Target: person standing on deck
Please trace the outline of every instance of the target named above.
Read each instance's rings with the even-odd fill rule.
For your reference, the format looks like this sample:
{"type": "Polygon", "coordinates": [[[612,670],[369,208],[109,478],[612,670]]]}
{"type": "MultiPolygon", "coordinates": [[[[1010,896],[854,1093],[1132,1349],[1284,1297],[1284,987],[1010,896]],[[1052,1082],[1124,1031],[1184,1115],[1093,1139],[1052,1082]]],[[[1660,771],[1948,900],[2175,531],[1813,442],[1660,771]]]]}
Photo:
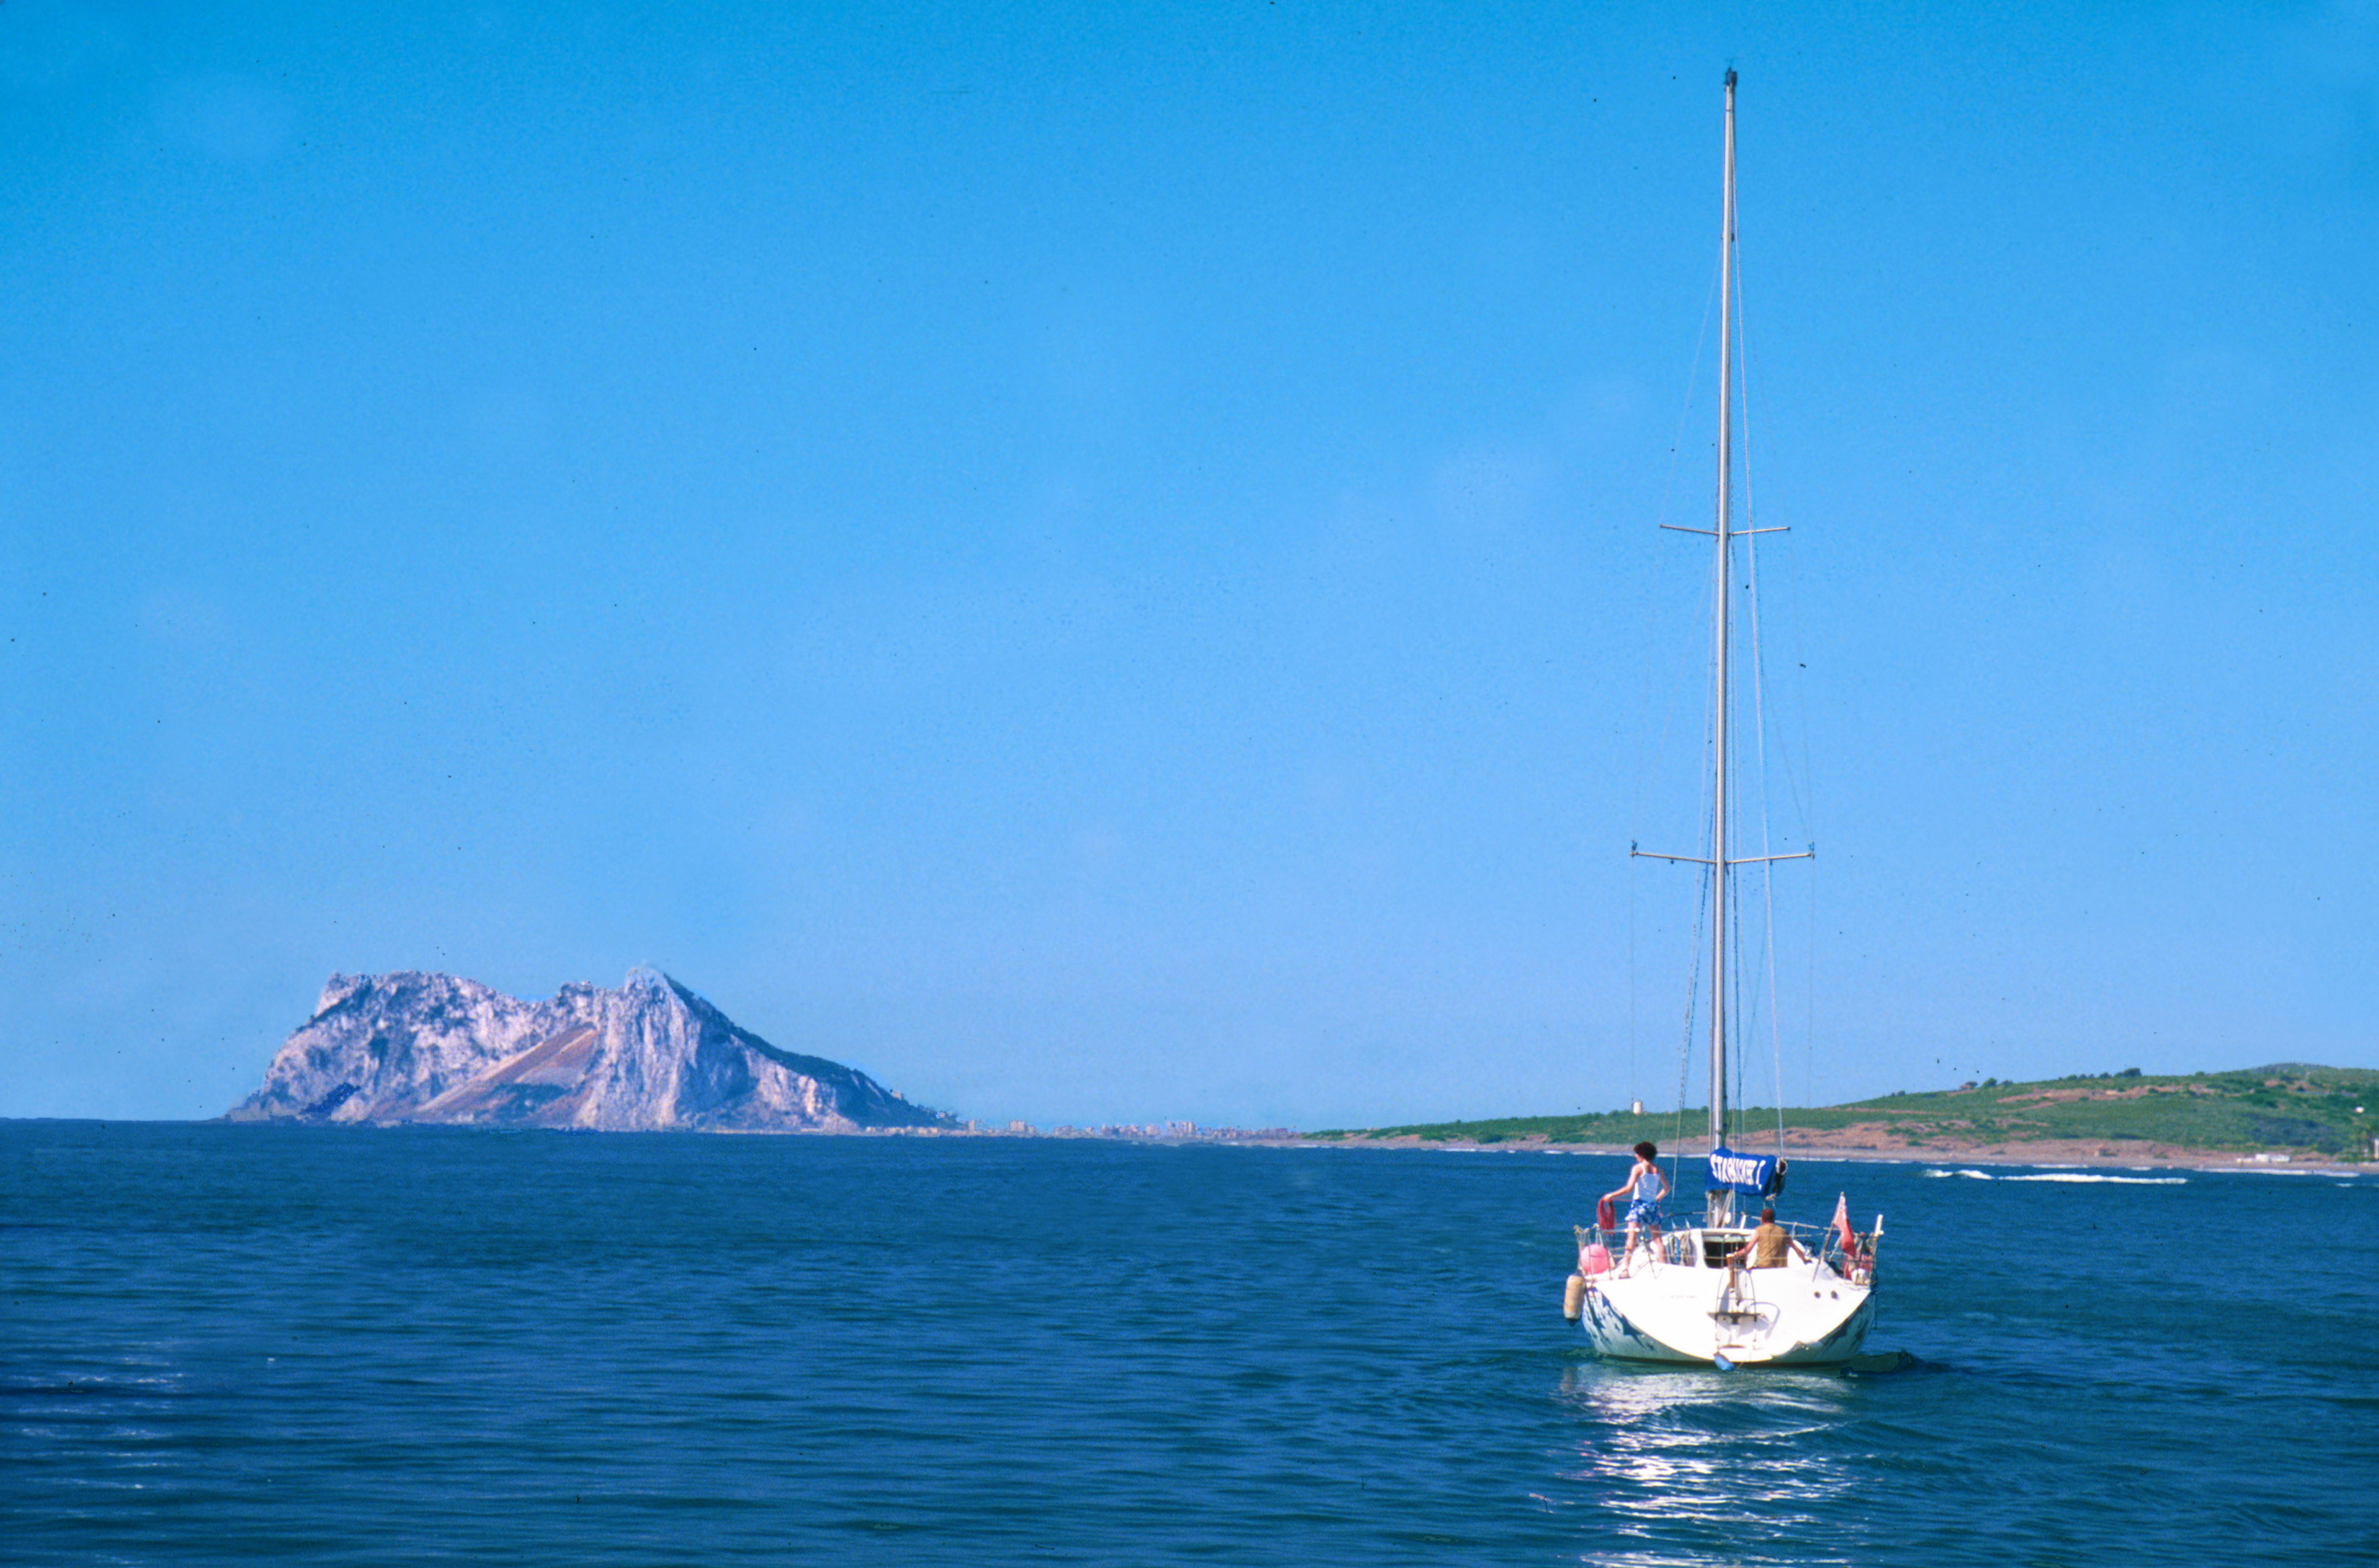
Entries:
{"type": "Polygon", "coordinates": [[[1601,1202],[1614,1202],[1624,1196],[1630,1200],[1624,1221],[1625,1232],[1620,1271],[1623,1274],[1630,1270],[1638,1233],[1648,1233],[1648,1246],[1657,1244],[1661,1233],[1663,1216],[1660,1206],[1671,1189],[1667,1179],[1659,1169],[1657,1146],[1648,1140],[1633,1146],[1636,1161],[1622,1187],[1603,1196],[1601,1202]]]}

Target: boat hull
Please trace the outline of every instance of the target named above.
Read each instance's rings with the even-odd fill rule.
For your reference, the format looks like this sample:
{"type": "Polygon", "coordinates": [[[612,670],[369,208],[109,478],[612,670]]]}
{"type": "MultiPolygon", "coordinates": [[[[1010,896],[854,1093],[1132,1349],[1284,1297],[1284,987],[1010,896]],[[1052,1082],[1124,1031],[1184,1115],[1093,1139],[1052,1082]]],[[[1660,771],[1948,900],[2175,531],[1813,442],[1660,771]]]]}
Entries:
{"type": "Polygon", "coordinates": [[[1579,1321],[1598,1353],[1615,1359],[1713,1366],[1722,1357],[1734,1366],[1822,1366],[1841,1364],[1861,1354],[1877,1304],[1873,1284],[1843,1278],[1823,1262],[1802,1262],[1777,1269],[1734,1270],[1639,1260],[1637,1269],[1626,1274],[1605,1273],[1588,1280],[1579,1321]]]}

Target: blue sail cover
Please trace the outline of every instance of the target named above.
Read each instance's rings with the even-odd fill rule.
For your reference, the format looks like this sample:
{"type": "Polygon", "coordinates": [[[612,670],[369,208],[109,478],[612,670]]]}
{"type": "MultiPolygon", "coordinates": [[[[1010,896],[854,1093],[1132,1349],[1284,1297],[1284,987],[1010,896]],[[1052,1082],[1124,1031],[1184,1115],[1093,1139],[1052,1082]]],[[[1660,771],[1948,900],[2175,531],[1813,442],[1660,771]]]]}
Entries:
{"type": "Polygon", "coordinates": [[[1769,1195],[1775,1190],[1777,1156],[1739,1153],[1721,1146],[1709,1152],[1707,1191],[1728,1190],[1753,1197],[1769,1195]]]}

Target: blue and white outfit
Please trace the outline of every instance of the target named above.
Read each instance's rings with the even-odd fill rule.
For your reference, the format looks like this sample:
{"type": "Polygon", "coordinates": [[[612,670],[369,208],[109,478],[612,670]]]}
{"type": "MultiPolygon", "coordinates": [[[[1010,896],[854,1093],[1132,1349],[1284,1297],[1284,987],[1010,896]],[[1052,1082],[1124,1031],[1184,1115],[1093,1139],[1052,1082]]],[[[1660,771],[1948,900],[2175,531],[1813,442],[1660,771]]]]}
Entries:
{"type": "Polygon", "coordinates": [[[1647,1170],[1636,1178],[1624,1222],[1626,1225],[1633,1227],[1659,1227],[1664,1217],[1660,1207],[1660,1200],[1664,1184],[1657,1170],[1647,1170]]]}

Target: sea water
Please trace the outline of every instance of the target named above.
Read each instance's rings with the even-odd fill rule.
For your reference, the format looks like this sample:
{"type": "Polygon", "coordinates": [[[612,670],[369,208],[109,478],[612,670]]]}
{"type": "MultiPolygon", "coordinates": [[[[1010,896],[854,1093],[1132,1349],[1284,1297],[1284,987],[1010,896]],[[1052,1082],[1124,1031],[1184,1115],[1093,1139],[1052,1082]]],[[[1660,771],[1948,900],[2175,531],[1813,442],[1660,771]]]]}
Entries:
{"type": "Polygon", "coordinates": [[[0,1558],[11,1563],[2147,1563],[2379,1561],[2379,1182],[2310,1176],[1989,1171],[1962,1179],[1955,1167],[1796,1162],[1785,1217],[1824,1220],[1843,1190],[1862,1228],[1884,1212],[1882,1314],[1867,1348],[1912,1358],[1890,1373],[1662,1370],[1597,1362],[1558,1312],[1572,1233],[1624,1162],[1532,1153],[1124,1145],[1083,1141],[669,1136],[0,1123],[0,1558]]]}

